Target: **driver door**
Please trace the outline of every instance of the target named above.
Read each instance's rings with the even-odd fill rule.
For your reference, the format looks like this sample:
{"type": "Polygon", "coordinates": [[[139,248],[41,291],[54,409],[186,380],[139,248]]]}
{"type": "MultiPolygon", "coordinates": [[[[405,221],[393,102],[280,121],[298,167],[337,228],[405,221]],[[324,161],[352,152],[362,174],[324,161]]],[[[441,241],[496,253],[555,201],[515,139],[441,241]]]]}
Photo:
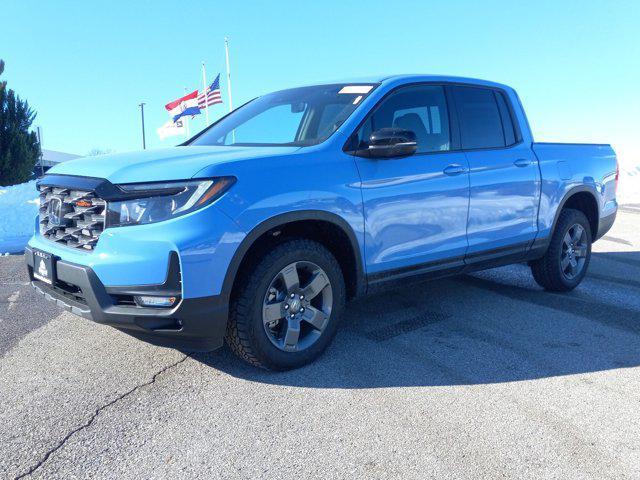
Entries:
{"type": "Polygon", "coordinates": [[[455,270],[461,269],[468,244],[466,231],[470,192],[468,163],[464,153],[451,151],[452,145],[448,104],[444,88],[438,84],[403,86],[390,94],[369,115],[356,134],[361,148],[366,148],[371,133],[382,128],[394,127],[414,131],[417,139],[417,152],[411,156],[390,158],[374,158],[354,157],[360,173],[365,219],[365,258],[370,282],[442,269],[455,270]]]}

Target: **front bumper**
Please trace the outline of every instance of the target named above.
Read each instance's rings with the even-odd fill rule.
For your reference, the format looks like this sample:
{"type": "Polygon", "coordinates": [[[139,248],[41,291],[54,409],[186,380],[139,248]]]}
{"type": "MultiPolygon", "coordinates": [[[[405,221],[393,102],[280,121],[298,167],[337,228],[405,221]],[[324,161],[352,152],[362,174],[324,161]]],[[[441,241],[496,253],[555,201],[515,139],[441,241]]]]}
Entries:
{"type": "Polygon", "coordinates": [[[56,264],[56,276],[52,286],[33,277],[34,258],[33,249],[26,247],[25,256],[31,283],[35,289],[47,299],[75,314],[102,324],[109,325],[142,340],[158,345],[189,351],[209,351],[222,346],[225,333],[228,313],[228,298],[224,295],[218,295],[195,298],[180,298],[175,306],[168,308],[144,308],[135,305],[132,301],[134,295],[161,295],[181,297],[181,278],[179,260],[174,252],[169,257],[169,267],[166,279],[162,284],[133,286],[105,287],[91,267],[57,259],[56,264]]]}

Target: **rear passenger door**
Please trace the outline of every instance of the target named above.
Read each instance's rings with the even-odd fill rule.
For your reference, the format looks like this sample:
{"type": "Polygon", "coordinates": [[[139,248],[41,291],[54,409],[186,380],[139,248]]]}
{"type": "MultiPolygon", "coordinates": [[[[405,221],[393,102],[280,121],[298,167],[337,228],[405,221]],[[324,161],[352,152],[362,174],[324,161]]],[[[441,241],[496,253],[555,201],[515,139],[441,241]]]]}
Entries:
{"type": "Polygon", "coordinates": [[[469,245],[465,262],[472,263],[494,257],[512,256],[516,259],[525,253],[529,243],[535,238],[540,178],[537,160],[530,147],[522,143],[508,95],[503,90],[473,86],[452,86],[451,90],[455,101],[459,121],[461,145],[470,167],[470,198],[467,234],[469,245]]]}

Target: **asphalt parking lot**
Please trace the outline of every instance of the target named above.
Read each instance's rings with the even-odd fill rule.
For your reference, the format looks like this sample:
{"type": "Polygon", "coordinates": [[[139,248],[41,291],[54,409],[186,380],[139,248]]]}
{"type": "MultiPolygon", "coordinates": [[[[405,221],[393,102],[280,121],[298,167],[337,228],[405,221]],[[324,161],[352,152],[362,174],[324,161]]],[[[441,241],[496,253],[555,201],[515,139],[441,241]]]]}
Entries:
{"type": "Polygon", "coordinates": [[[190,355],[144,344],[120,332],[71,315],[40,299],[28,286],[21,256],[0,257],[0,478],[10,478],[308,478],[640,478],[640,203],[623,206],[613,229],[595,245],[589,275],[576,291],[563,295],[546,293],[535,285],[526,266],[518,265],[383,293],[352,303],[337,339],[318,363],[285,374],[260,371],[241,363],[226,348],[212,353],[190,355]]]}

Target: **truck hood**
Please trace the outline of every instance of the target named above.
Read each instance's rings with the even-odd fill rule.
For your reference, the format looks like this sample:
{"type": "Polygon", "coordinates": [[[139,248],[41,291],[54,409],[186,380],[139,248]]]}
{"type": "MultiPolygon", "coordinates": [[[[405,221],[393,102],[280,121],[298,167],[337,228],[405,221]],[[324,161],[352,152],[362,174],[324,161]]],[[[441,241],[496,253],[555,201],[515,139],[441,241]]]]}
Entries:
{"type": "Polygon", "coordinates": [[[122,183],[133,183],[187,179],[191,178],[204,168],[218,164],[240,161],[258,157],[268,157],[279,156],[294,152],[301,147],[273,147],[183,146],[126,153],[112,154],[81,158],[61,163],[50,169],[47,173],[104,178],[115,184],[122,183]]]}

